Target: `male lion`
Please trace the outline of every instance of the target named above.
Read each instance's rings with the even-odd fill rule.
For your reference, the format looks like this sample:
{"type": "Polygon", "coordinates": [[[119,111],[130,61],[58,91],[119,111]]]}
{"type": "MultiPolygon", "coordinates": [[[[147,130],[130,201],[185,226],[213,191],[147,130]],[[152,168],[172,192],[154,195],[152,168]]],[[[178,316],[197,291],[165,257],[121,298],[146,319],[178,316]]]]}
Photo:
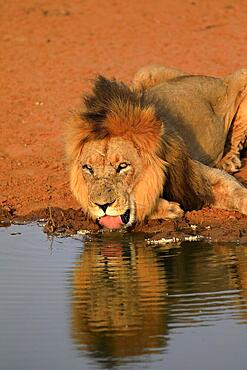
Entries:
{"type": "Polygon", "coordinates": [[[223,209],[236,210],[247,215],[247,189],[229,174],[238,171],[241,165],[240,152],[246,143],[247,129],[247,69],[240,70],[224,78],[217,78],[202,76],[192,76],[170,68],[155,66],[149,66],[137,72],[131,88],[115,80],[109,80],[101,76],[97,77],[91,94],[85,97],[82,109],[75,113],[69,121],[67,144],[67,152],[70,163],[70,176],[71,188],[86,214],[101,225],[113,229],[129,226],[136,222],[141,222],[148,218],[174,218],[183,216],[183,210],[199,209],[205,205],[223,209]]]}

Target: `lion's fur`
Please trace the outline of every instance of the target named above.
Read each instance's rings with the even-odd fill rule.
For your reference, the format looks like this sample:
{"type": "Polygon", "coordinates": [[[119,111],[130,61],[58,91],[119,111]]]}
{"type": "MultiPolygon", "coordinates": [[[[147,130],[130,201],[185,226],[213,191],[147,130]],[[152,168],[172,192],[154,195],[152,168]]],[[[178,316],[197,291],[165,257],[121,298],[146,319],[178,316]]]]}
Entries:
{"type": "MultiPolygon", "coordinates": [[[[163,85],[139,84],[138,79],[134,81],[134,88],[130,88],[121,82],[98,76],[94,84],[91,95],[85,96],[82,108],[71,117],[68,123],[68,133],[66,145],[68,157],[70,161],[70,175],[72,191],[82,206],[83,210],[96,220],[99,211],[89,210],[91,203],[97,204],[103,202],[110,204],[112,199],[118,199],[120,191],[125,192],[135,205],[135,221],[142,221],[155,211],[160,197],[172,202],[178,202],[184,210],[198,209],[207,204],[215,204],[215,194],[208,173],[197,161],[202,156],[207,165],[208,156],[214,164],[216,156],[218,161],[222,158],[223,154],[214,153],[212,148],[204,157],[199,153],[199,158],[193,156],[196,146],[193,147],[193,131],[189,134],[188,128],[183,126],[187,123],[188,117],[195,116],[194,112],[186,115],[188,107],[179,111],[172,109],[172,99],[163,85]],[[127,153],[132,159],[132,178],[128,173],[120,179],[113,170],[119,161],[125,162],[127,153]],[[87,162],[97,168],[98,174],[90,178],[82,172],[81,167],[86,157],[87,162]],[[100,201],[93,201],[92,188],[96,189],[97,182],[97,191],[100,195],[100,201]],[[104,188],[114,194],[109,199],[104,188]],[[116,152],[111,152],[113,144],[116,152]],[[100,175],[102,182],[99,186],[100,175]]],[[[210,109],[223,114],[225,84],[220,82],[220,88],[213,93],[220,103],[219,107],[210,105],[210,109]],[[220,92],[223,96],[220,100],[220,92]]],[[[217,143],[225,143],[227,135],[222,127],[217,131],[216,136],[220,136],[217,143]]],[[[187,75],[178,76],[179,71],[175,71],[175,79],[182,79],[187,75]]],[[[198,97],[194,101],[200,100],[200,95],[205,87],[199,87],[198,97]]],[[[118,214],[112,206],[111,215],[118,214]]],[[[204,99],[202,112],[206,112],[204,99]]],[[[187,84],[191,91],[190,80],[187,84]]],[[[128,207],[126,202],[122,209],[128,207]]],[[[214,79],[211,85],[216,86],[214,79]]],[[[120,194],[125,199],[126,195],[120,194]]]]}

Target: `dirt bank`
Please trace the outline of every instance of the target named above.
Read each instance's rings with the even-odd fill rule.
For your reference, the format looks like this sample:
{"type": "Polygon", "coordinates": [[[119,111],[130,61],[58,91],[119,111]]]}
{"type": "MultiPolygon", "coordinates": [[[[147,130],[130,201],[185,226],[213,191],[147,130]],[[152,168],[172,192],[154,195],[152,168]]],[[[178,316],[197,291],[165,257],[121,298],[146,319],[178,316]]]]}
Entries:
{"type": "MultiPolygon", "coordinates": [[[[137,225],[127,230],[131,232],[141,232],[146,234],[150,244],[155,244],[157,241],[163,243],[176,242],[186,240],[192,241],[201,240],[205,240],[210,243],[223,242],[232,242],[247,245],[247,217],[235,212],[216,210],[206,208],[200,211],[187,212],[182,220],[173,221],[155,220],[147,222],[142,225],[137,225]]],[[[27,215],[23,216],[15,216],[15,210],[5,206],[0,209],[0,226],[10,226],[11,222],[23,222],[37,220],[41,221],[44,226],[44,231],[49,234],[64,235],[70,235],[79,232],[83,234],[89,232],[108,232],[103,230],[96,224],[86,219],[81,210],[69,209],[54,208],[50,207],[34,211],[27,215]]]]}
{"type": "MultiPolygon", "coordinates": [[[[73,212],[78,215],[82,228],[91,226],[83,218],[76,202],[70,193],[63,147],[63,133],[64,121],[71,109],[79,104],[82,93],[88,89],[92,77],[99,73],[110,77],[114,76],[128,82],[139,67],[151,63],[165,64],[191,72],[218,76],[231,72],[235,69],[246,66],[247,14],[247,1],[219,0],[213,3],[209,0],[204,1],[160,0],[153,1],[109,0],[102,5],[98,0],[58,0],[50,1],[26,0],[21,2],[9,1],[1,4],[0,44],[1,42],[0,67],[0,193],[1,219],[5,221],[16,216],[38,217],[57,207],[65,211],[68,223],[73,212]]],[[[243,230],[247,219],[233,213],[210,211],[201,211],[185,216],[195,222],[194,216],[208,225],[217,221],[217,227],[227,234],[235,237],[235,230],[243,230]]],[[[239,174],[240,179],[247,182],[247,165],[239,174]]],[[[155,225],[156,231],[167,230],[169,223],[155,225]]],[[[154,224],[144,226],[143,230],[153,230],[154,224]]]]}

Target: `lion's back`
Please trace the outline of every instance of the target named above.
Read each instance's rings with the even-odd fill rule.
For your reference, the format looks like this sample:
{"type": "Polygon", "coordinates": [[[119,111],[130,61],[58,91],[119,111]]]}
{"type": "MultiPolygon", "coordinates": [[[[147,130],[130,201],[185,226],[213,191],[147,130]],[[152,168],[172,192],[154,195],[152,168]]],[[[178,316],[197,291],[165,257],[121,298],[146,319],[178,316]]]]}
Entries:
{"type": "Polygon", "coordinates": [[[164,112],[167,112],[167,117],[163,117],[167,124],[172,125],[186,143],[188,150],[192,158],[209,165],[214,165],[222,158],[227,133],[224,128],[224,118],[222,114],[220,102],[226,93],[226,88],[221,79],[211,77],[197,76],[181,76],[153,87],[149,91],[150,94],[157,96],[164,106],[164,112]]]}

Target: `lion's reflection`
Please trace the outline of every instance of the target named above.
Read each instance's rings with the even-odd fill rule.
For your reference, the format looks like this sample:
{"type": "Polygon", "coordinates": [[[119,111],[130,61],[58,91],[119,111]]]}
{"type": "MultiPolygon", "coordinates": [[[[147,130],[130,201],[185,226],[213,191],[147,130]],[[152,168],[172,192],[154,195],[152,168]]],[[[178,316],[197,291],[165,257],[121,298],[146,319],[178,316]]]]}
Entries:
{"type": "Polygon", "coordinates": [[[142,354],[148,349],[157,349],[165,345],[165,335],[167,331],[165,299],[166,291],[165,269],[159,267],[155,253],[150,249],[143,248],[143,242],[134,243],[121,241],[117,242],[109,240],[105,245],[90,242],[86,243],[83,255],[76,265],[73,277],[72,332],[74,338],[78,344],[87,344],[88,348],[116,357],[142,354]]]}
{"type": "MultiPolygon", "coordinates": [[[[202,249],[204,256],[198,257],[198,248],[190,246],[165,252],[159,249],[147,248],[142,240],[137,240],[122,236],[118,240],[108,239],[87,241],[82,255],[75,265],[73,272],[72,287],[72,336],[78,348],[87,349],[96,357],[111,358],[118,358],[163,350],[169,337],[169,328],[181,319],[176,316],[175,306],[179,305],[181,293],[189,291],[193,285],[193,293],[220,292],[235,289],[241,290],[233,303],[234,307],[247,303],[247,252],[244,248],[213,247],[205,245],[202,249]],[[210,285],[205,283],[211,275],[210,285]]],[[[187,326],[194,321],[195,308],[190,306],[190,298],[183,295],[183,301],[187,299],[187,305],[182,307],[186,312],[186,320],[187,326]]],[[[205,300],[200,300],[196,307],[196,313],[204,310],[205,300]]]]}

